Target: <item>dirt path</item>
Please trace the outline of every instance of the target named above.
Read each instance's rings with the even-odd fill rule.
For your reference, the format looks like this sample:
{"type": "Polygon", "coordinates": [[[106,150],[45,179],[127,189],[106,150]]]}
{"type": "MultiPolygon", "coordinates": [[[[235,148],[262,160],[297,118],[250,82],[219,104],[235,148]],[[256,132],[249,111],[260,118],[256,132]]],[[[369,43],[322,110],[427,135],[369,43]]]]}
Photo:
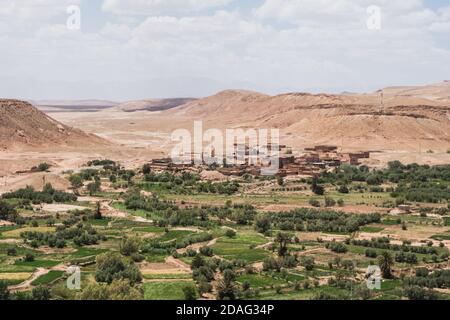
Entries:
{"type": "Polygon", "coordinates": [[[104,201],[99,205],[101,206],[102,214],[103,216],[113,218],[125,218],[129,216],[129,214],[125,212],[120,211],[116,209],[111,206],[109,201],[104,201]]]}
{"type": "Polygon", "coordinates": [[[269,242],[264,244],[256,246],[255,249],[265,249],[272,245],[273,244],[275,243],[273,242],[269,242]]]}
{"type": "Polygon", "coordinates": [[[320,247],[321,248],[316,248],[303,251],[299,252],[298,255],[304,255],[312,253],[319,252],[324,250],[324,248],[320,247]]]}
{"type": "Polygon", "coordinates": [[[32,282],[53,270],[67,272],[68,267],[64,264],[60,264],[58,265],[51,268],[52,269],[39,268],[34,272],[30,278],[23,282],[17,285],[10,286],[8,287],[9,291],[14,292],[28,291],[28,290],[32,288],[32,282]]]}
{"type": "Polygon", "coordinates": [[[32,285],[31,283],[35,280],[39,278],[41,276],[46,274],[50,272],[50,270],[43,268],[38,268],[29,279],[17,285],[11,286],[8,287],[9,291],[14,292],[26,291],[30,289],[32,285]]]}
{"type": "Polygon", "coordinates": [[[182,270],[189,273],[191,272],[191,268],[189,265],[182,261],[174,258],[175,257],[170,256],[166,258],[165,262],[169,264],[175,265],[182,270]]]}
{"type": "Polygon", "coordinates": [[[194,281],[191,279],[144,279],[145,284],[146,283],[157,282],[190,282],[194,281]]]}

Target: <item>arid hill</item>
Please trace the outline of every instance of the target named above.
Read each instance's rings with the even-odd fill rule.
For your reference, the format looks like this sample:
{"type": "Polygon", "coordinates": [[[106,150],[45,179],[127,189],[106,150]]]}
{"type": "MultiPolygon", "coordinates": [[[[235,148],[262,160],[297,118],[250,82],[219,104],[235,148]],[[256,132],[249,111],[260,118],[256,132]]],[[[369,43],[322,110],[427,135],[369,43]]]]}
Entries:
{"type": "Polygon", "coordinates": [[[269,96],[254,92],[244,91],[225,91],[213,96],[192,102],[167,112],[170,116],[196,119],[220,126],[241,127],[280,128],[284,137],[283,141],[293,146],[304,146],[321,143],[332,143],[347,149],[358,149],[401,150],[418,151],[428,149],[439,151],[444,151],[450,148],[450,81],[442,84],[411,89],[390,88],[371,94],[346,94],[340,95],[297,93],[291,93],[274,96],[269,96]]]}
{"type": "Polygon", "coordinates": [[[168,110],[193,101],[196,99],[190,98],[175,98],[171,99],[166,99],[144,100],[130,101],[120,104],[113,109],[127,112],[146,111],[153,111],[151,112],[168,110]]]}
{"type": "Polygon", "coordinates": [[[69,127],[51,118],[27,102],[16,100],[0,100],[0,149],[20,149],[24,147],[37,147],[41,148],[47,146],[93,146],[98,144],[107,145],[106,141],[94,135],[86,134],[80,130],[69,127]]]}

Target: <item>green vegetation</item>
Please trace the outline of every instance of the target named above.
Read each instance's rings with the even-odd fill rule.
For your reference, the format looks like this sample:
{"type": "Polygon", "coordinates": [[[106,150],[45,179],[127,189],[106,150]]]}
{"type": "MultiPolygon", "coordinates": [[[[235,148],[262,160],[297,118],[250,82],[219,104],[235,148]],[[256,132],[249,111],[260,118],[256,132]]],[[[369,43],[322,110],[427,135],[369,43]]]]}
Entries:
{"type": "Polygon", "coordinates": [[[50,272],[46,274],[41,276],[37,279],[32,282],[33,287],[34,286],[51,284],[53,282],[61,278],[64,274],[64,272],[62,271],[51,270],[50,272]]]}
{"type": "Polygon", "coordinates": [[[363,300],[432,299],[449,299],[450,295],[440,289],[449,289],[449,273],[442,267],[449,263],[449,253],[444,241],[450,239],[448,202],[449,184],[449,166],[406,166],[393,161],[387,168],[373,170],[366,167],[341,166],[312,178],[285,179],[274,177],[254,177],[249,174],[224,182],[201,181],[199,174],[184,172],[154,172],[149,164],[132,171],[111,160],[92,160],[82,171],[65,173],[72,186],[68,192],[56,190],[48,183],[41,192],[28,187],[5,194],[0,200],[0,219],[13,224],[0,227],[0,296],[9,299],[65,299],[120,300],[129,299],[190,300],[215,298],[220,300],[285,299],[359,299],[363,300]],[[83,288],[78,291],[71,291],[64,287],[65,274],[58,265],[78,265],[82,271],[83,288]],[[369,291],[365,284],[365,271],[369,265],[379,265],[383,278],[381,290],[369,291]],[[19,284],[29,279],[38,269],[46,271],[19,294],[7,292],[7,285],[19,284]],[[45,203],[75,204],[87,209],[54,213],[46,209],[45,203]],[[404,203],[405,213],[396,217],[388,214],[390,210],[404,203]],[[77,203],[78,196],[87,199],[77,203]]]}
{"type": "Polygon", "coordinates": [[[194,288],[193,282],[188,282],[182,281],[184,282],[152,282],[144,284],[144,298],[147,300],[184,300],[185,298],[183,289],[187,286],[194,288]]]}

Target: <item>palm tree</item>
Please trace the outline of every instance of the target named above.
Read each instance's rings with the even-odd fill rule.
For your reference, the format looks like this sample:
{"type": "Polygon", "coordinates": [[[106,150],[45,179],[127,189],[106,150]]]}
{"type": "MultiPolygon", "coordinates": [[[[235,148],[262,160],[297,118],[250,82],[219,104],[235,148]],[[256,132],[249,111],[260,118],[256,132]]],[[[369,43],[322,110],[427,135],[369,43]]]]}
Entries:
{"type": "Polygon", "coordinates": [[[393,259],[391,254],[387,251],[383,251],[383,252],[378,258],[378,263],[382,273],[383,278],[388,279],[392,278],[391,267],[392,267],[394,263],[394,259],[393,259]]]}

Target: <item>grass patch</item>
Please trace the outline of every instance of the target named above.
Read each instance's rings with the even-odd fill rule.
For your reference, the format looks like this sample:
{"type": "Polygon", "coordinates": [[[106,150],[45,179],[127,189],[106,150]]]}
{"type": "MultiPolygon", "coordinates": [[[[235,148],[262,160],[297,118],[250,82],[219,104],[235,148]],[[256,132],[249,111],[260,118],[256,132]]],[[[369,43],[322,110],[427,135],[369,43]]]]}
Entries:
{"type": "Polygon", "coordinates": [[[154,233],[161,233],[165,232],[165,228],[153,226],[150,226],[146,227],[137,227],[133,228],[133,231],[137,232],[154,233]]]}
{"type": "Polygon", "coordinates": [[[429,238],[439,241],[450,240],[450,235],[448,234],[436,234],[438,235],[434,235],[429,238]]]}
{"type": "Polygon", "coordinates": [[[445,226],[450,226],[450,217],[443,217],[444,222],[445,226]]]}
{"type": "Polygon", "coordinates": [[[193,282],[189,281],[184,281],[182,282],[154,282],[144,283],[143,288],[144,286],[144,296],[145,300],[184,300],[183,288],[187,286],[194,286],[193,282]]]}
{"type": "Polygon", "coordinates": [[[390,226],[393,225],[398,225],[400,224],[398,220],[397,219],[393,220],[395,219],[383,219],[381,222],[381,224],[390,226]]]}
{"type": "Polygon", "coordinates": [[[30,272],[9,272],[5,273],[0,273],[0,279],[1,281],[5,281],[8,285],[14,285],[19,284],[25,281],[31,277],[32,273],[30,272]]]}
{"type": "Polygon", "coordinates": [[[360,231],[368,233],[376,233],[380,232],[385,229],[383,227],[369,226],[364,226],[360,228],[360,231]]]}
{"type": "Polygon", "coordinates": [[[161,255],[149,254],[151,255],[146,255],[146,261],[152,263],[164,263],[168,255],[161,255]]]}
{"type": "Polygon", "coordinates": [[[37,267],[46,268],[51,268],[61,263],[61,261],[45,260],[35,260],[30,262],[26,262],[21,260],[16,260],[15,263],[16,266],[27,266],[34,267],[39,268],[37,267]]]}
{"type": "Polygon", "coordinates": [[[46,274],[41,276],[35,280],[31,283],[33,286],[44,285],[52,283],[57,280],[61,278],[64,274],[64,271],[52,270],[50,272],[46,274]]]}
{"type": "Polygon", "coordinates": [[[250,287],[255,288],[259,288],[263,287],[281,285],[286,283],[285,281],[278,279],[276,279],[268,275],[259,275],[254,274],[250,275],[243,275],[237,278],[237,281],[242,284],[246,281],[250,284],[250,287]]]}
{"type": "Polygon", "coordinates": [[[89,219],[88,222],[93,226],[107,227],[108,225],[111,221],[111,219],[107,218],[103,218],[101,219],[89,219]]]}
{"type": "Polygon", "coordinates": [[[118,202],[114,202],[112,205],[112,207],[120,211],[128,213],[135,216],[140,216],[140,217],[152,219],[157,218],[157,219],[161,217],[157,216],[153,216],[152,213],[148,212],[144,210],[137,210],[127,209],[124,203],[118,202]]]}
{"type": "Polygon", "coordinates": [[[193,231],[183,230],[172,230],[159,237],[157,239],[163,242],[171,241],[172,240],[177,239],[175,240],[180,240],[194,233],[193,231]]]}
{"type": "Polygon", "coordinates": [[[167,280],[174,279],[172,280],[183,279],[192,279],[192,275],[187,273],[180,273],[176,274],[143,274],[143,278],[149,280],[159,280],[159,279],[163,280],[167,280]]]}
{"type": "Polygon", "coordinates": [[[20,238],[20,234],[24,232],[30,231],[31,232],[49,233],[53,233],[57,230],[56,229],[55,227],[24,227],[26,228],[21,228],[15,229],[2,233],[3,238],[20,238]]]}
{"type": "Polygon", "coordinates": [[[268,252],[262,249],[256,249],[255,246],[263,244],[268,241],[261,235],[254,233],[242,233],[233,238],[222,238],[218,239],[216,243],[212,247],[215,254],[221,256],[228,260],[238,259],[243,260],[250,262],[263,261],[269,254],[268,252]]]}
{"type": "Polygon", "coordinates": [[[105,252],[109,250],[105,249],[99,249],[82,247],[75,252],[70,255],[71,258],[74,259],[82,258],[99,255],[100,254],[105,252]]]}

